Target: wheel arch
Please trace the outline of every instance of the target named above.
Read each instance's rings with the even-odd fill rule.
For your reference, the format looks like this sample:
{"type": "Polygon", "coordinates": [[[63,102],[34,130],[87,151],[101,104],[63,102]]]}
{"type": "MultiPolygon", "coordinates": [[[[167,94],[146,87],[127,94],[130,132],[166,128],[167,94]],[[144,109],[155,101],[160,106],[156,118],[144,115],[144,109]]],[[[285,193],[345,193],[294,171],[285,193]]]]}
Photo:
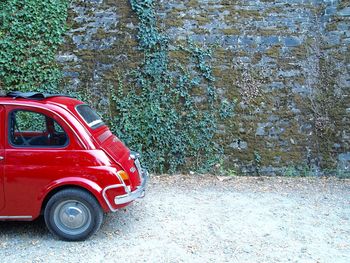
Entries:
{"type": "Polygon", "coordinates": [[[41,205],[40,214],[43,214],[43,212],[47,204],[47,203],[53,195],[62,190],[71,188],[76,189],[82,190],[92,195],[100,205],[104,212],[108,212],[110,210],[109,209],[102,196],[102,191],[103,189],[95,183],[91,181],[85,183],[81,181],[81,177],[79,182],[70,181],[57,183],[48,187],[46,192],[41,197],[42,201],[41,205]]]}

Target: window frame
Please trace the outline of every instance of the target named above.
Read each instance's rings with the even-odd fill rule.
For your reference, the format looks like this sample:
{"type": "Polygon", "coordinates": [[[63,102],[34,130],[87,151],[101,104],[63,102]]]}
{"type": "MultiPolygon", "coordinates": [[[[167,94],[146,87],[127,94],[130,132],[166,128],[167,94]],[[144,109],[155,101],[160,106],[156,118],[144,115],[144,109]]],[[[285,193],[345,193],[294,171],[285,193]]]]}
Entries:
{"type": "Polygon", "coordinates": [[[105,126],[105,123],[104,122],[97,112],[93,109],[87,104],[80,104],[75,106],[75,110],[82,120],[83,120],[87,127],[93,130],[94,130],[103,126],[105,126]],[[92,111],[100,117],[101,122],[98,123],[91,126],[89,124],[82,115],[79,111],[78,108],[82,106],[86,106],[89,107],[92,111]]]}
{"type": "Polygon", "coordinates": [[[23,149],[63,149],[67,148],[70,144],[70,138],[68,134],[61,124],[53,118],[44,113],[37,111],[36,111],[32,109],[17,108],[9,111],[7,115],[7,123],[8,127],[7,132],[7,140],[9,145],[14,148],[23,149]],[[18,112],[19,111],[31,112],[42,115],[46,118],[50,118],[60,126],[66,135],[67,139],[65,144],[63,145],[56,146],[52,145],[17,145],[12,142],[11,129],[11,121],[12,115],[14,112],[18,112]]]}

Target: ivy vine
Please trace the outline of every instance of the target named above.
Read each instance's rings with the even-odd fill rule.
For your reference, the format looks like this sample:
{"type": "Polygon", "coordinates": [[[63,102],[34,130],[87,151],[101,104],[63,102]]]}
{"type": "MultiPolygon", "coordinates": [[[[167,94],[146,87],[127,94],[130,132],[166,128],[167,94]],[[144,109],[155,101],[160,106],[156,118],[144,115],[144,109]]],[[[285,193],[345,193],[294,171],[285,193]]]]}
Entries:
{"type": "Polygon", "coordinates": [[[214,84],[215,79],[212,73],[210,48],[202,48],[190,40],[185,46],[177,46],[176,51],[185,54],[194,66],[184,65],[176,61],[170,61],[169,39],[158,29],[154,0],[130,0],[132,9],[137,15],[139,20],[138,31],[138,47],[144,54],[144,60],[141,66],[131,74],[132,86],[125,87],[123,80],[119,77],[119,86],[111,86],[111,106],[110,117],[112,130],[132,148],[143,153],[144,161],[152,171],[160,173],[192,169],[197,170],[207,170],[215,163],[220,149],[214,142],[217,120],[220,115],[219,109],[227,109],[231,107],[218,107],[218,101],[214,84]]]}
{"type": "MultiPolygon", "coordinates": [[[[209,170],[217,161],[220,148],[214,141],[217,124],[220,117],[232,116],[233,104],[226,101],[220,103],[216,93],[215,82],[210,62],[212,54],[211,48],[204,48],[191,41],[183,45],[178,45],[175,50],[170,51],[169,38],[157,28],[155,4],[154,0],[130,0],[131,7],[139,19],[138,32],[138,47],[144,54],[142,65],[125,78],[119,77],[118,84],[110,83],[110,110],[107,118],[113,131],[132,148],[143,153],[144,161],[153,172],[173,172],[183,170],[209,170]],[[187,57],[189,64],[170,59],[170,52],[178,52],[187,57]]],[[[56,61],[57,48],[62,44],[69,0],[5,0],[0,3],[0,89],[11,90],[57,92],[61,73],[56,61]]]]}
{"type": "Polygon", "coordinates": [[[67,15],[68,0],[2,0],[0,3],[0,89],[7,90],[11,90],[57,92],[59,81],[62,73],[56,63],[56,55],[58,47],[63,41],[62,35],[65,31],[65,27],[67,15]]]}

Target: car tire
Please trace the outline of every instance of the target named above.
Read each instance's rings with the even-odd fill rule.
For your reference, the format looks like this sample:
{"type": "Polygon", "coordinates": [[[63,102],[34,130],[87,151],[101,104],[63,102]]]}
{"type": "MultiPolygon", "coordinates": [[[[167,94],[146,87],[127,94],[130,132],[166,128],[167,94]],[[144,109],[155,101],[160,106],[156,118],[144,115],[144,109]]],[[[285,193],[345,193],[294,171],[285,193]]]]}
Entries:
{"type": "Polygon", "coordinates": [[[84,190],[78,189],[70,188],[59,191],[50,198],[45,208],[44,213],[45,222],[49,230],[56,236],[61,239],[69,241],[81,241],[87,239],[99,229],[103,220],[103,212],[101,207],[93,195],[84,190]]]}

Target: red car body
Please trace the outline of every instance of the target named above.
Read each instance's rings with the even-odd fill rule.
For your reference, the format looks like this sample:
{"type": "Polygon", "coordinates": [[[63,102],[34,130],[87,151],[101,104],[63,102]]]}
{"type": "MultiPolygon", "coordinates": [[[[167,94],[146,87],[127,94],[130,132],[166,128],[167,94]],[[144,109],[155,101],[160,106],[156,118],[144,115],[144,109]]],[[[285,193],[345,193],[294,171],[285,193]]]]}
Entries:
{"type": "Polygon", "coordinates": [[[70,97],[58,96],[34,98],[23,98],[19,96],[0,97],[0,220],[34,220],[43,212],[47,203],[53,195],[66,188],[75,188],[84,190],[94,197],[104,212],[111,212],[127,205],[135,199],[143,196],[147,179],[147,171],[141,167],[138,158],[138,154],[131,152],[99,119],[97,127],[92,127],[78,110],[85,103],[70,97]],[[19,131],[18,124],[12,122],[12,114],[20,112],[34,113],[45,117],[47,128],[43,131],[19,131]],[[65,141],[65,145],[53,144],[52,148],[49,143],[43,146],[31,142],[40,140],[47,142],[53,139],[62,141],[63,136],[65,141]],[[50,129],[53,129],[53,124],[60,126],[59,130],[65,134],[50,134],[50,129]],[[27,144],[16,143],[25,140],[27,144]]]}

